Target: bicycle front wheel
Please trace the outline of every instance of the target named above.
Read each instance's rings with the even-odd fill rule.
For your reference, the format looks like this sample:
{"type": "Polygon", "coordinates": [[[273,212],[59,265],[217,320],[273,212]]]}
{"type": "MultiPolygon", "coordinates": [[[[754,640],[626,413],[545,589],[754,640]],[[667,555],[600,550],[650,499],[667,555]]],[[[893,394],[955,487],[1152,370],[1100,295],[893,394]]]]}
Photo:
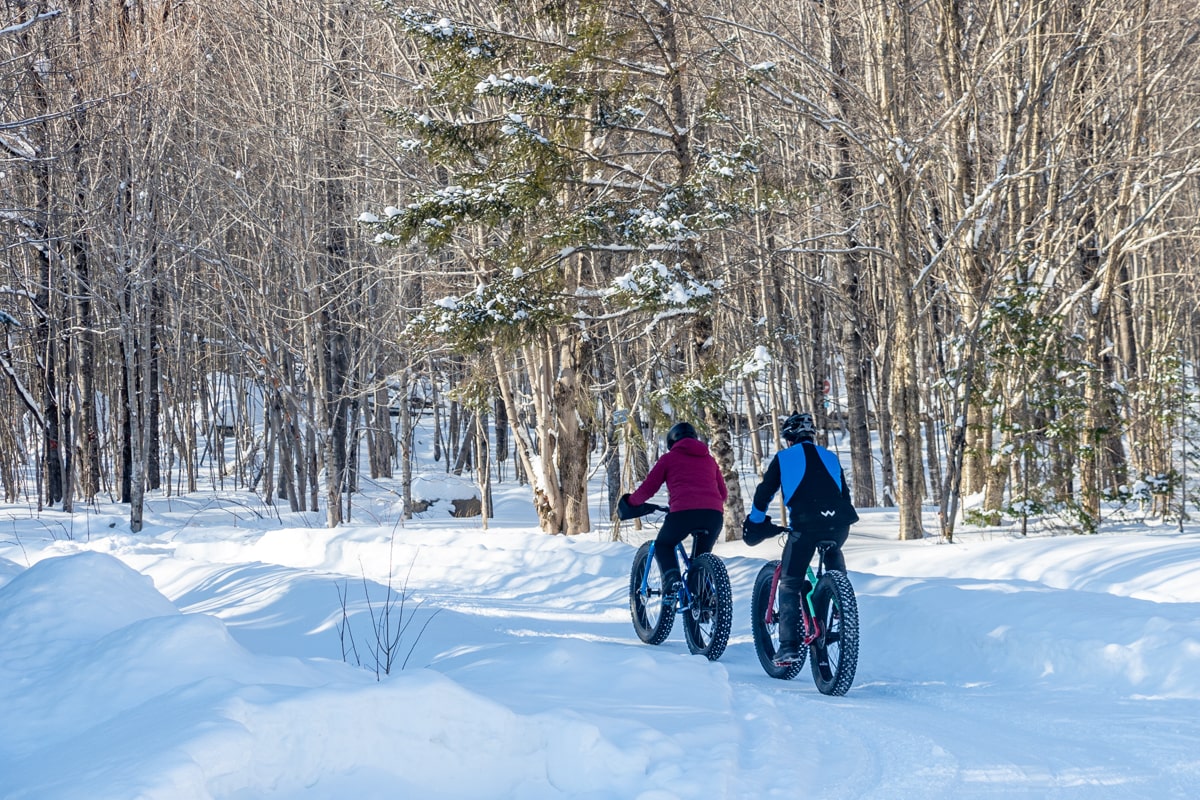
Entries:
{"type": "Polygon", "coordinates": [[[691,593],[690,607],[683,611],[685,633],[690,653],[703,655],[711,661],[719,660],[727,645],[732,623],[732,600],[730,583],[725,565],[718,557],[710,553],[703,553],[694,559],[689,571],[688,586],[691,593]]]}
{"type": "Polygon", "coordinates": [[[825,695],[840,696],[846,694],[853,682],[857,665],[859,646],[859,619],[855,594],[846,573],[829,569],[818,582],[813,597],[813,607],[822,633],[811,645],[811,668],[814,681],[819,691],[825,695]]]}
{"type": "Polygon", "coordinates": [[[800,660],[782,665],[776,664],[774,660],[780,648],[778,633],[778,596],[772,603],[771,590],[775,572],[780,563],[777,559],[766,564],[760,569],[754,585],[751,603],[752,609],[751,627],[757,655],[764,670],[771,677],[783,680],[789,680],[795,677],[803,667],[805,653],[802,649],[800,660]]]}
{"type": "Polygon", "coordinates": [[[663,592],[661,572],[656,562],[650,555],[651,542],[644,542],[635,554],[630,576],[629,602],[633,625],[640,640],[648,644],[659,645],[669,636],[675,616],[675,605],[663,604],[663,592]]]}

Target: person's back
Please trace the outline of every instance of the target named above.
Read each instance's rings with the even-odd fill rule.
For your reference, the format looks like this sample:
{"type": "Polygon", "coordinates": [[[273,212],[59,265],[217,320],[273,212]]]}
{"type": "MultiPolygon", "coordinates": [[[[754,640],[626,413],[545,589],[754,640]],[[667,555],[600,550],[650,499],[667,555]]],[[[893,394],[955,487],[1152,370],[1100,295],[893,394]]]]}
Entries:
{"type": "Polygon", "coordinates": [[[669,450],[661,456],[637,490],[630,494],[629,503],[639,505],[648,501],[665,483],[668,491],[670,511],[682,511],[696,509],[722,510],[727,492],[721,472],[707,445],[696,438],[681,438],[673,444],[669,450]]]}
{"type": "Polygon", "coordinates": [[[810,440],[801,440],[791,447],[778,453],[781,485],[785,495],[790,527],[796,529],[829,528],[850,524],[857,520],[839,460],[834,453],[810,440]],[[788,491],[789,481],[795,484],[794,490],[788,491]]]}
{"type": "Polygon", "coordinates": [[[728,491],[723,476],[707,445],[700,440],[693,426],[685,421],[673,425],[667,436],[667,451],[661,456],[636,490],[623,498],[630,506],[638,506],[648,501],[665,483],[668,491],[669,511],[656,538],[655,555],[663,579],[664,601],[673,602],[674,585],[680,578],[674,547],[691,534],[696,534],[695,550],[697,554],[711,551],[723,526],[723,510],[728,491]]]}

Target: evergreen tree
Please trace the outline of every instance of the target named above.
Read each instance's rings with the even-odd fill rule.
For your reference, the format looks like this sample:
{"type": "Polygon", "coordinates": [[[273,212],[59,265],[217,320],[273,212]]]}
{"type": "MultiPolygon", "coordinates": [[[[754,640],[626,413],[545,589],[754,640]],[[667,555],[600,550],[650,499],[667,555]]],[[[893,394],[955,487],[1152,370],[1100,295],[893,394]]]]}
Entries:
{"type": "MultiPolygon", "coordinates": [[[[722,288],[705,259],[705,242],[744,211],[744,189],[755,172],[756,144],[739,137],[720,112],[720,85],[688,82],[680,39],[693,21],[664,6],[587,2],[548,6],[520,15],[515,7],[499,6],[496,19],[456,22],[408,10],[395,10],[397,20],[419,49],[426,82],[421,88],[423,108],[393,111],[393,119],[409,133],[403,145],[426,156],[431,167],[407,205],[363,218],[382,244],[423,243],[431,253],[449,254],[465,283],[424,310],[414,327],[429,339],[465,351],[489,352],[505,405],[533,409],[534,435],[514,431],[544,531],[573,533],[588,530],[586,487],[589,431],[596,425],[588,384],[590,354],[611,328],[599,324],[617,317],[644,328],[682,362],[685,381],[713,374],[712,307],[722,288]],[[529,402],[518,403],[522,386],[530,387],[529,402]]],[[[707,393],[700,409],[715,442],[729,439],[719,393],[707,393]]],[[[724,455],[727,476],[735,475],[730,448],[724,455]]]]}

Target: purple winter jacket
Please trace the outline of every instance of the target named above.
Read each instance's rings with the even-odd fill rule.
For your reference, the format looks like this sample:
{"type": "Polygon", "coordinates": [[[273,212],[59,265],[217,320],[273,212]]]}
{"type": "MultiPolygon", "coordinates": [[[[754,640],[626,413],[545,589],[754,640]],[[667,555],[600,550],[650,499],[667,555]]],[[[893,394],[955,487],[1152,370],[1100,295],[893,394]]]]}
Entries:
{"type": "Polygon", "coordinates": [[[666,482],[669,498],[669,507],[672,512],[696,509],[704,509],[722,511],[728,492],[725,482],[718,465],[705,443],[696,439],[686,438],[679,440],[670,450],[661,456],[639,487],[629,495],[629,503],[635,506],[647,502],[666,482]]]}

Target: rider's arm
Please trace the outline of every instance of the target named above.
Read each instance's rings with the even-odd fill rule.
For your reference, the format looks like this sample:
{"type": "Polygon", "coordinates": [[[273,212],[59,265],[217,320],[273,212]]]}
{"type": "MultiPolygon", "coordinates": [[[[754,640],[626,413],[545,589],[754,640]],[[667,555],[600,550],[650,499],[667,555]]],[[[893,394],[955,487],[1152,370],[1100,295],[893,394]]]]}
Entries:
{"type": "Polygon", "coordinates": [[[666,477],[666,464],[668,452],[659,459],[636,490],[630,494],[628,502],[635,506],[648,502],[650,498],[654,496],[661,487],[666,477]]]}
{"type": "Polygon", "coordinates": [[[754,495],[753,506],[748,516],[751,522],[762,522],[766,517],[766,512],[773,497],[780,487],[780,469],[777,455],[772,459],[757,488],[754,495]]]}

